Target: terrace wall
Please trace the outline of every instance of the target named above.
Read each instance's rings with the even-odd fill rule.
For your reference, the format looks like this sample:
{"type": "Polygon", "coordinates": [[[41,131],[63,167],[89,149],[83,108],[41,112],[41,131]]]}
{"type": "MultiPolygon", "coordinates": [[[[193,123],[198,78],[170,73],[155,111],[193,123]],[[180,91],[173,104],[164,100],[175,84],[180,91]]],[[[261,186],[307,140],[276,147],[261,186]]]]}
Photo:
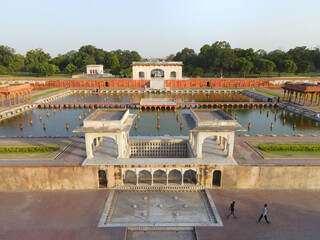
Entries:
{"type": "MultiPolygon", "coordinates": [[[[242,78],[191,78],[188,80],[165,80],[165,86],[173,88],[221,88],[256,87],[281,87],[286,81],[290,81],[294,83],[316,83],[320,82],[320,78],[252,78],[248,79],[242,78]]],[[[145,86],[150,87],[150,80],[135,80],[122,78],[116,79],[117,78],[105,79],[74,79],[70,78],[60,79],[43,79],[39,78],[33,79],[26,79],[18,78],[16,79],[1,79],[0,82],[4,84],[8,83],[12,84],[25,83],[29,83],[35,90],[39,90],[53,88],[64,88],[67,86],[71,88],[106,88],[104,87],[113,88],[142,88],[145,86]]]]}
{"type": "MultiPolygon", "coordinates": [[[[113,187],[119,185],[121,181],[120,178],[121,166],[86,166],[62,167],[0,167],[0,191],[61,190],[73,190],[98,189],[98,173],[99,169],[105,169],[107,172],[108,186],[113,187]]],[[[320,166],[250,166],[228,165],[217,165],[213,166],[191,166],[200,168],[201,176],[199,180],[201,185],[204,185],[210,188],[212,181],[212,170],[221,170],[222,174],[222,184],[221,188],[226,189],[320,189],[320,166]]],[[[123,167],[135,168],[134,164],[129,166],[122,166],[123,167]]],[[[151,166],[138,166],[141,167],[153,167],[151,166]]],[[[178,168],[180,166],[172,165],[173,166],[178,168]]]]}

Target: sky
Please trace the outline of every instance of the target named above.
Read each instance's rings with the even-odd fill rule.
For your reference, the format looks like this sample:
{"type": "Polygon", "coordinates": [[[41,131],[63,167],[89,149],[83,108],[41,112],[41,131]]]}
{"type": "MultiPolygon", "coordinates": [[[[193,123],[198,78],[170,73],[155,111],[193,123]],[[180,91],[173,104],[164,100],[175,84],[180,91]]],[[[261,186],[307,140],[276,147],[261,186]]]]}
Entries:
{"type": "Polygon", "coordinates": [[[297,46],[305,46],[312,48],[320,46],[320,0],[314,0],[208,0],[0,0],[0,44],[12,47],[19,53],[24,54],[30,49],[41,48],[53,57],[71,50],[78,50],[81,46],[90,44],[108,51],[119,49],[138,51],[142,57],[166,57],[172,53],[176,53],[186,47],[191,48],[198,52],[204,44],[212,44],[216,41],[226,41],[230,43],[232,48],[243,48],[264,49],[268,51],[279,49],[286,51],[297,46]]]}

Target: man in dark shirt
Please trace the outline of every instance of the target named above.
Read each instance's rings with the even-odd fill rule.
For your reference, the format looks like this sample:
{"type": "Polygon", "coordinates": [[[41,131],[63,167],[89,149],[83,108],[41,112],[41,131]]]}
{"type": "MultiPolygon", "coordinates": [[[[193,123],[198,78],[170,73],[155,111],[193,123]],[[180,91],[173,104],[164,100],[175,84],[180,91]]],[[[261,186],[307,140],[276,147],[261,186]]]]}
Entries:
{"type": "Polygon", "coordinates": [[[237,218],[234,213],[235,211],[235,202],[234,200],[231,204],[229,209],[230,211],[229,215],[227,217],[228,219],[231,214],[232,214],[234,218],[237,218]]]}

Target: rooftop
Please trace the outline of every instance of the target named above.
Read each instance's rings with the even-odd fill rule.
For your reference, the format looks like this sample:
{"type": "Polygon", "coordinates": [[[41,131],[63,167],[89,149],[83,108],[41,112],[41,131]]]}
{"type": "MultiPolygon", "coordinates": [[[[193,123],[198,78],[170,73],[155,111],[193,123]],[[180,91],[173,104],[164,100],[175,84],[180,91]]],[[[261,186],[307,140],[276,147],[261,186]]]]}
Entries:
{"type": "Polygon", "coordinates": [[[239,123],[221,110],[190,110],[190,114],[183,114],[183,115],[187,122],[190,128],[190,131],[203,131],[220,132],[243,131],[245,130],[239,123]]]}

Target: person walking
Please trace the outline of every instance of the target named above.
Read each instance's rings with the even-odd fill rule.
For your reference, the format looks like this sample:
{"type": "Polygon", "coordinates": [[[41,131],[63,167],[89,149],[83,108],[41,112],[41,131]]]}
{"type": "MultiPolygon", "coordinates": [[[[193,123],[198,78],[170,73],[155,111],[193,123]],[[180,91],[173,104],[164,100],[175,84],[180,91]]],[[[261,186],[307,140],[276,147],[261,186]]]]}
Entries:
{"type": "Polygon", "coordinates": [[[264,204],[263,208],[262,209],[262,213],[258,221],[259,224],[260,222],[260,220],[264,217],[267,223],[269,224],[272,222],[268,221],[267,216],[267,204],[264,204]]]}
{"type": "Polygon", "coordinates": [[[234,211],[235,213],[235,201],[233,201],[230,206],[229,208],[230,212],[228,216],[227,217],[228,219],[231,214],[232,214],[234,218],[238,218],[236,217],[234,211]]]}

